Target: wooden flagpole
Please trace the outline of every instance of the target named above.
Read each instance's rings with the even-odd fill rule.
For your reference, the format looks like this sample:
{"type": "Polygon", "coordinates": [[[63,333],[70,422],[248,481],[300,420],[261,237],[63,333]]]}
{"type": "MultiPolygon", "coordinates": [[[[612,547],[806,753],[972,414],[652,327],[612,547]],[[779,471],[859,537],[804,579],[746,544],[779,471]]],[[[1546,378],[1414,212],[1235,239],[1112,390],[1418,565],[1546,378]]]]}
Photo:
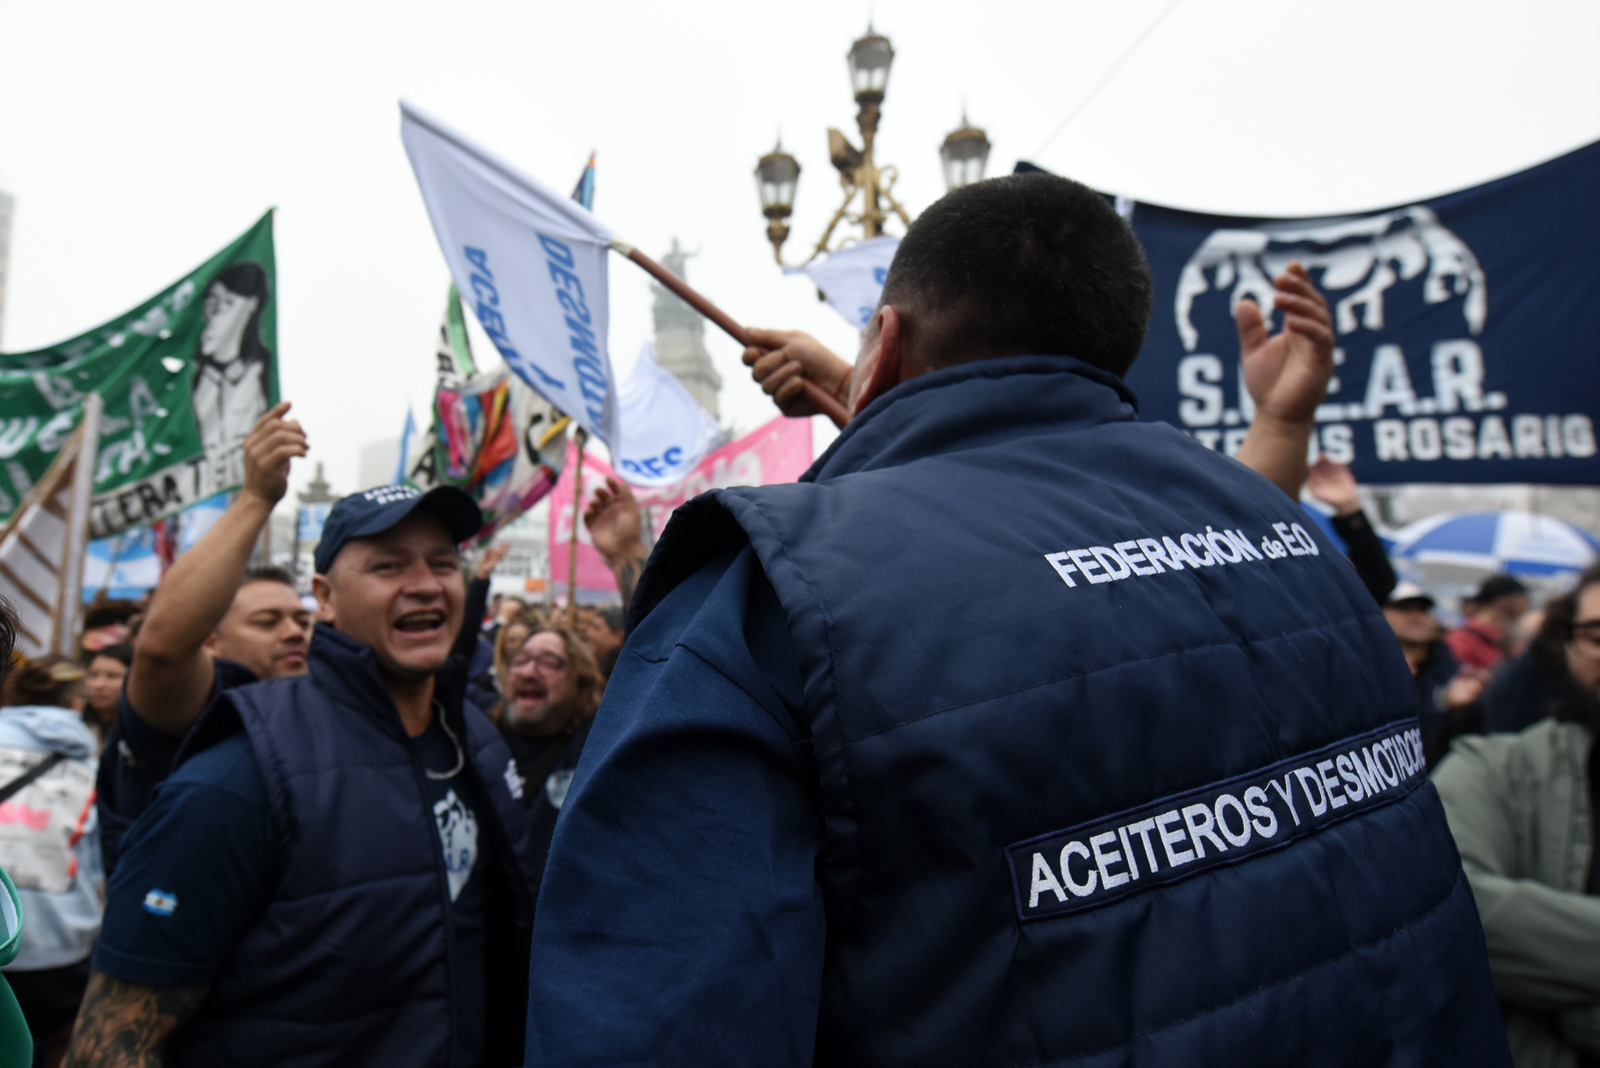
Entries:
{"type": "Polygon", "coordinates": [[[576,444],[572,530],[569,550],[567,591],[568,595],[567,618],[566,628],[575,632],[577,607],[576,598],[577,555],[579,537],[579,525],[582,521],[582,498],[583,464],[587,433],[579,426],[575,435],[576,444]]]}
{"type": "MultiPolygon", "coordinates": [[[[754,347],[742,327],[693,288],[684,280],[630,244],[616,239],[612,244],[612,248],[632,261],[689,304],[738,342],[747,347],[754,347]]],[[[810,379],[800,377],[802,388],[813,404],[842,429],[849,420],[849,414],[840,402],[810,379]]]]}
{"type": "Polygon", "coordinates": [[[78,623],[82,610],[82,588],[101,420],[103,412],[103,400],[97,393],[91,393],[85,398],[82,417],[78,430],[80,438],[75,459],[69,499],[69,515],[61,575],[59,608],[56,615],[55,652],[66,656],[73,656],[78,640],[78,623]]]}

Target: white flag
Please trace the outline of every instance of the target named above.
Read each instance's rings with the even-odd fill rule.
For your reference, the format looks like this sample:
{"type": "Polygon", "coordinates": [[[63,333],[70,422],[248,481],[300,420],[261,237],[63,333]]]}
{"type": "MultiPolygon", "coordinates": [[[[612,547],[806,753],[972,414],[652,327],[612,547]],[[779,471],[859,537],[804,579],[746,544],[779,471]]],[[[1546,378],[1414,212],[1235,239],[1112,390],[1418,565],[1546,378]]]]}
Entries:
{"type": "Polygon", "coordinates": [[[865,330],[875,310],[886,279],[888,270],[900,242],[900,237],[880,236],[847,247],[831,254],[819,263],[796,269],[809,276],[824,296],[828,304],[859,330],[865,330]]]}
{"type": "Polygon", "coordinates": [[[612,450],[615,468],[626,481],[638,486],[661,487],[676,484],[690,473],[708,451],[720,443],[721,432],[715,420],[696,403],[681,382],[658,365],[654,345],[646,342],[630,375],[620,392],[621,444],[612,450]]]}
{"type": "Polygon", "coordinates": [[[459,291],[505,360],[521,378],[590,433],[610,445],[617,443],[618,403],[607,347],[608,308],[607,253],[614,235],[586,209],[519,172],[434,119],[402,101],[402,137],[439,242],[459,291]]]}

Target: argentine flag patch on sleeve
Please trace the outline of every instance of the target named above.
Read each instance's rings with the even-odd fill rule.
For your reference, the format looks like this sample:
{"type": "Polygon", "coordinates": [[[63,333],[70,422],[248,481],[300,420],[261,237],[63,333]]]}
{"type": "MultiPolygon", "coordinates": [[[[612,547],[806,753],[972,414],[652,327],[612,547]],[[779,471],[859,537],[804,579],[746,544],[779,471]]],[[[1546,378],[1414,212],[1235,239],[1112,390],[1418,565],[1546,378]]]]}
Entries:
{"type": "Polygon", "coordinates": [[[175,894],[158,889],[151,889],[146,895],[143,902],[143,906],[145,910],[155,915],[165,917],[171,916],[175,911],[178,905],[178,899],[175,894]]]}

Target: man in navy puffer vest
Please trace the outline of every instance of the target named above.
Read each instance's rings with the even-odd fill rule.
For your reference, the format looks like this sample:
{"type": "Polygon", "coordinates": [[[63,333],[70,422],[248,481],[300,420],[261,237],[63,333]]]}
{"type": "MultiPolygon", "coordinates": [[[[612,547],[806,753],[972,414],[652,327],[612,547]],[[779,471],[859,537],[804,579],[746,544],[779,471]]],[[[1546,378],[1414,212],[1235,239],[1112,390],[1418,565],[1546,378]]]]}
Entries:
{"type": "Polygon", "coordinates": [[[223,690],[185,739],[171,773],[126,836],[122,860],[109,886],[106,926],[72,1043],[73,1065],[467,1067],[520,1064],[534,873],[525,806],[513,793],[512,757],[486,715],[465,702],[466,664],[449,654],[463,623],[465,588],[457,545],[479,531],[482,513],[461,490],[385,486],[343,498],[330,512],[317,553],[313,586],[321,607],[305,674],[223,690]]]}
{"type": "MultiPolygon", "coordinates": [[[[712,491],[677,512],[655,549],[631,607],[632,628],[562,811],[540,891],[530,982],[527,1065],[1507,1065],[1509,1060],[1474,903],[1422,760],[1410,674],[1370,594],[1279,487],[1165,425],[1139,422],[1121,376],[1140,349],[1152,299],[1148,271],[1133,234],[1098,194],[1052,175],[988,180],[951,193],[917,219],[900,246],[848,388],[853,421],[799,484],[712,491]]],[[[1297,266],[1276,281],[1287,327],[1272,339],[1253,304],[1239,310],[1246,374],[1258,399],[1255,444],[1280,457],[1279,485],[1298,488],[1310,423],[1332,363],[1326,307],[1297,266]]]]}

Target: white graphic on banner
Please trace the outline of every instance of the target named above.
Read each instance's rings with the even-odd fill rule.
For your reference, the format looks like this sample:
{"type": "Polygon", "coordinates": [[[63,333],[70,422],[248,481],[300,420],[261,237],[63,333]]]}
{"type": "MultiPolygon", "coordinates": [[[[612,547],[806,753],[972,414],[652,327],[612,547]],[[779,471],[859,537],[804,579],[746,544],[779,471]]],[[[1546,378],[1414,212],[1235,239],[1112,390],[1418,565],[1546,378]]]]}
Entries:
{"type": "Polygon", "coordinates": [[[1230,321],[1225,336],[1205,337],[1194,313],[1206,294],[1226,295],[1230,317],[1246,299],[1269,311],[1276,291],[1271,280],[1298,259],[1328,297],[1340,346],[1334,350],[1335,364],[1346,366],[1346,346],[1363,356],[1371,344],[1364,382],[1346,383],[1337,372],[1318,411],[1310,450],[1346,464],[1361,454],[1386,462],[1583,458],[1598,451],[1589,414],[1516,412],[1507,393],[1486,389],[1486,354],[1478,340],[1488,320],[1488,280],[1473,250],[1428,208],[1419,205],[1368,216],[1312,222],[1270,222],[1251,229],[1216,229],[1199,245],[1179,275],[1173,309],[1177,333],[1186,354],[1176,362],[1179,422],[1205,446],[1235,455],[1245,440],[1255,410],[1233,356],[1237,341],[1230,321]],[[1404,305],[1419,292],[1423,306],[1457,304],[1459,327],[1433,341],[1426,356],[1427,377],[1415,376],[1401,345],[1382,341],[1384,328],[1415,309],[1404,305]],[[1370,422],[1371,430],[1358,437],[1356,422],[1370,422]]]}

